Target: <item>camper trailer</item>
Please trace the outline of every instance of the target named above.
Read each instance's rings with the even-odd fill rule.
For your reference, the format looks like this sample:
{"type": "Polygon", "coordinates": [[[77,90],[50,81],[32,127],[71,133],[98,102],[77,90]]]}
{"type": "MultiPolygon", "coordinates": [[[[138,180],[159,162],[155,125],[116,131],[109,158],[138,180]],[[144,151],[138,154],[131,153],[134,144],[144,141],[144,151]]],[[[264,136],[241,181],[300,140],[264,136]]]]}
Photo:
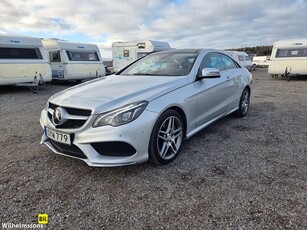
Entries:
{"type": "Polygon", "coordinates": [[[148,41],[137,41],[119,42],[115,42],[112,44],[112,48],[113,64],[114,72],[116,72],[142,57],[154,52],[157,52],[170,49],[170,45],[166,42],[156,41],[146,40],[148,41]]]}
{"type": "Polygon", "coordinates": [[[303,75],[307,75],[307,38],[303,39],[280,40],[274,43],[270,59],[271,61],[268,69],[268,73],[273,77],[278,76],[303,75]]]}
{"type": "Polygon", "coordinates": [[[258,67],[268,67],[270,63],[270,56],[256,56],[251,60],[253,60],[253,64],[257,66],[258,67]]]}
{"type": "Polygon", "coordinates": [[[227,54],[234,59],[237,63],[251,71],[255,69],[256,65],[252,63],[251,58],[247,53],[238,51],[225,51],[226,55],[227,54]]]}
{"type": "Polygon", "coordinates": [[[43,39],[42,42],[45,50],[49,58],[51,70],[52,70],[52,80],[80,80],[88,78],[93,78],[98,77],[105,76],[105,69],[103,63],[101,59],[100,53],[97,45],[93,44],[75,43],[61,40],[57,39],[43,39]]]}
{"type": "Polygon", "coordinates": [[[40,84],[46,82],[51,81],[51,70],[46,56],[44,52],[41,40],[38,38],[25,36],[15,35],[6,35],[0,34],[0,85],[10,85],[23,86],[36,87],[40,84]]]}

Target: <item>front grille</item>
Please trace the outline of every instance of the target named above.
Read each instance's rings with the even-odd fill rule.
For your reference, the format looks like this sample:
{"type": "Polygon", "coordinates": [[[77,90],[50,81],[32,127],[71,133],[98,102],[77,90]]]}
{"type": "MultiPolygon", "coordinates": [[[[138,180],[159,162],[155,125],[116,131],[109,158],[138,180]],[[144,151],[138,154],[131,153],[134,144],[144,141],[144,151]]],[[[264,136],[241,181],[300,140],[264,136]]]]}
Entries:
{"type": "Polygon", "coordinates": [[[92,146],[99,154],[107,156],[131,156],[135,154],[136,152],[135,148],[129,144],[128,144],[124,142],[101,142],[99,143],[93,143],[91,144],[92,146]]]}
{"type": "Polygon", "coordinates": [[[74,145],[67,145],[63,144],[50,140],[50,142],[55,149],[59,152],[68,155],[73,156],[79,158],[85,159],[87,158],[83,152],[76,146],[74,145]]]}
{"type": "MultiPolygon", "coordinates": [[[[88,118],[91,114],[91,110],[82,109],[66,107],[61,107],[64,108],[66,110],[70,117],[65,123],[61,125],[56,127],[56,128],[69,129],[74,129],[82,127],[86,122],[88,118]],[[81,120],[80,117],[83,117],[81,120]],[[75,115],[75,120],[74,118],[75,115]]],[[[58,105],[51,103],[49,103],[48,116],[49,119],[52,124],[52,119],[53,111],[58,107],[60,107],[58,105]]]]}
{"type": "Polygon", "coordinates": [[[91,114],[91,110],[78,109],[74,108],[66,108],[67,112],[72,115],[86,116],[90,116],[91,114]]]}

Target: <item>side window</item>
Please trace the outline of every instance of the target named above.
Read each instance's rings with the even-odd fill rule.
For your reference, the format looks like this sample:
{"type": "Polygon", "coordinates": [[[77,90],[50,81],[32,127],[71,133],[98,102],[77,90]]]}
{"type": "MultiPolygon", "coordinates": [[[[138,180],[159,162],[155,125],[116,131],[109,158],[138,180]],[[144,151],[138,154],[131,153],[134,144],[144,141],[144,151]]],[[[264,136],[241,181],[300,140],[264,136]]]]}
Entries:
{"type": "Polygon", "coordinates": [[[218,53],[208,53],[203,59],[200,66],[200,71],[204,68],[215,68],[220,70],[221,71],[225,70],[224,64],[222,60],[221,55],[218,53]]]}
{"type": "Polygon", "coordinates": [[[307,49],[305,48],[290,48],[288,49],[277,49],[276,56],[274,57],[279,58],[296,57],[307,57],[307,49]]]}
{"type": "Polygon", "coordinates": [[[238,55],[238,60],[240,61],[244,61],[244,56],[240,55],[238,55]]]}
{"type": "Polygon", "coordinates": [[[49,52],[50,62],[61,62],[60,51],[51,51],[49,52]]]}
{"type": "MultiPolygon", "coordinates": [[[[100,61],[98,56],[97,52],[93,51],[66,51],[68,57],[70,61],[100,61]]],[[[129,53],[128,54],[129,56],[129,53]]]]}
{"type": "Polygon", "coordinates": [[[20,48],[0,47],[0,59],[43,59],[43,56],[42,56],[39,48],[20,48]]]}
{"type": "Polygon", "coordinates": [[[250,56],[245,56],[245,61],[252,61],[252,57],[250,56]]]}
{"type": "Polygon", "coordinates": [[[225,68],[226,70],[231,69],[233,69],[238,68],[238,67],[233,60],[229,57],[225,55],[221,55],[222,57],[223,62],[225,66],[225,68]]]}

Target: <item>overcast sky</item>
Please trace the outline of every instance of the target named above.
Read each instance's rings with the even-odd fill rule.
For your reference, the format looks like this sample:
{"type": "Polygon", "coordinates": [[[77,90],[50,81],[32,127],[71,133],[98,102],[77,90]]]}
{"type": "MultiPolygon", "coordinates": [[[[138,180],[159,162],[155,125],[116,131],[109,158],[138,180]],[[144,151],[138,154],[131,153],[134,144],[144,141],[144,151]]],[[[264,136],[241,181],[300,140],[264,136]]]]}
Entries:
{"type": "MultiPolygon", "coordinates": [[[[58,38],[76,42],[97,43],[107,51],[113,41],[144,40],[149,39],[167,41],[173,48],[238,48],[247,46],[272,45],[274,41],[287,38],[307,37],[307,0],[193,0],[86,0],[0,0],[0,33],[27,35],[48,38],[58,38]]],[[[110,51],[103,54],[110,57],[110,51]]]]}

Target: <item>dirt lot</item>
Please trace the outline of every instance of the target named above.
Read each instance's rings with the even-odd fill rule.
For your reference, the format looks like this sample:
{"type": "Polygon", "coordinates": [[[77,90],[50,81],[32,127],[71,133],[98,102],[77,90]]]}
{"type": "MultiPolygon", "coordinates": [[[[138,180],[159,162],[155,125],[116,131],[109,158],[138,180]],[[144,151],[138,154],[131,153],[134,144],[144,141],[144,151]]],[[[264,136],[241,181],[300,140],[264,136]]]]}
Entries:
{"type": "Polygon", "coordinates": [[[1,154],[0,175],[0,223],[22,223],[26,224],[37,223],[37,213],[48,213],[50,223],[44,228],[53,229],[307,229],[307,223],[307,114],[307,79],[295,78],[288,82],[283,79],[273,79],[267,75],[265,68],[254,71],[254,87],[249,114],[243,119],[228,117],[221,120],[198,134],[186,142],[179,157],[168,166],[156,166],[148,163],[140,165],[118,168],[91,168],[81,161],[53,154],[47,147],[39,144],[42,132],[39,122],[40,112],[51,95],[72,85],[74,83],[49,84],[37,94],[32,94],[28,89],[9,87],[0,87],[0,150],[1,154]]]}

